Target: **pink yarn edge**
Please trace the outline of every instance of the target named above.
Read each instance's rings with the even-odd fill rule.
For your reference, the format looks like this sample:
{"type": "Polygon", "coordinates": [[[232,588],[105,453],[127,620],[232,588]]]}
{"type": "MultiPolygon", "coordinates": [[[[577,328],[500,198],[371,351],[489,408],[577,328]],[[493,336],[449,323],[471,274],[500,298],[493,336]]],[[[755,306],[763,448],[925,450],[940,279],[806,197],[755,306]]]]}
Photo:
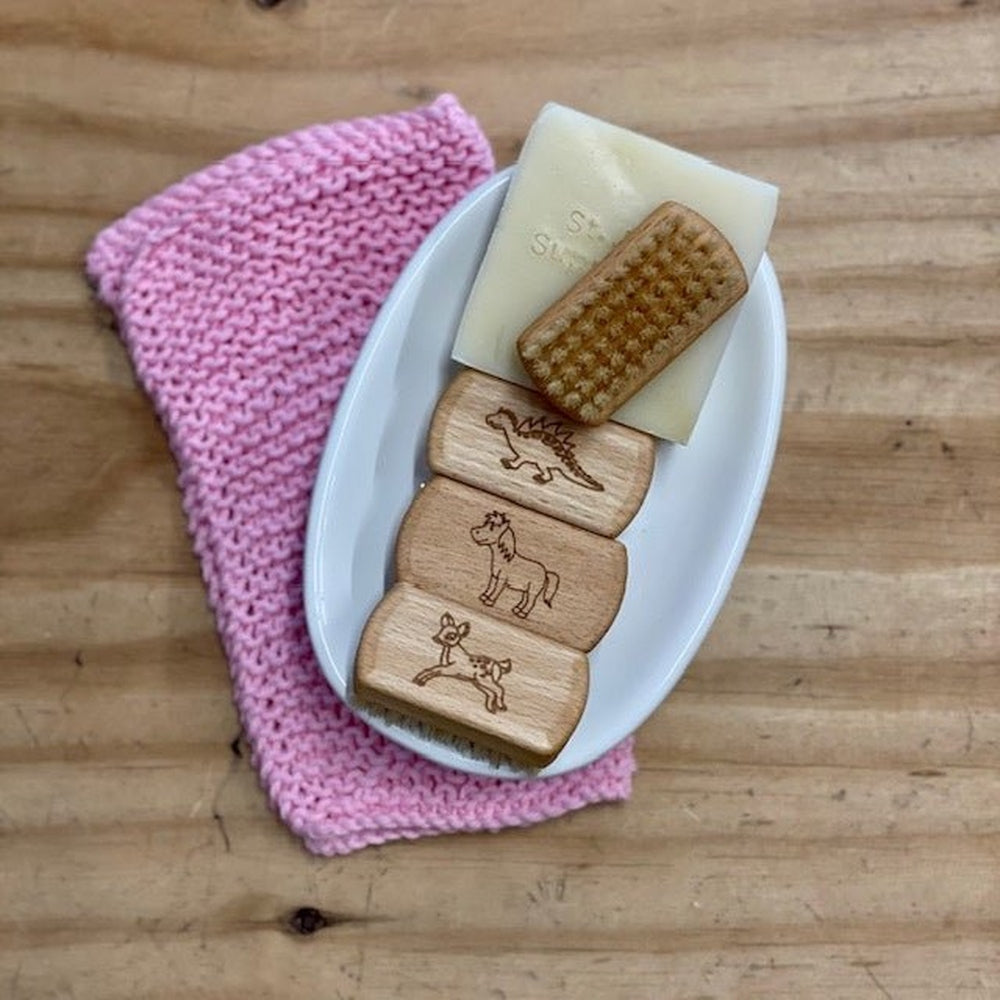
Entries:
{"type": "MultiPolygon", "coordinates": [[[[483,141],[483,137],[474,118],[464,110],[454,95],[445,93],[426,106],[405,111],[309,126],[247,147],[189,175],[138,205],[98,234],[86,256],[85,269],[100,299],[114,310],[121,304],[122,281],[144,242],[153,234],[165,227],[173,227],[200,200],[223,189],[234,177],[282,154],[321,145],[327,140],[339,140],[345,131],[356,130],[361,137],[371,131],[437,116],[447,121],[459,133],[474,141],[483,141]]],[[[492,168],[492,155],[486,143],[485,148],[492,168]]]]}

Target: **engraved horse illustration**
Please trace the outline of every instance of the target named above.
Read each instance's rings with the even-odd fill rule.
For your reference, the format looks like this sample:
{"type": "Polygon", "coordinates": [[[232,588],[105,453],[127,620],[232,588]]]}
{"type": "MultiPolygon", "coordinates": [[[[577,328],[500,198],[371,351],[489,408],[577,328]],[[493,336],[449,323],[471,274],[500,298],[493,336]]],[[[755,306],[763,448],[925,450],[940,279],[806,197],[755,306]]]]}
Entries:
{"type": "Polygon", "coordinates": [[[471,536],[477,545],[490,547],[490,574],[487,586],[479,598],[485,605],[493,607],[506,588],[519,592],[521,597],[511,611],[520,618],[528,619],[540,596],[551,609],[561,578],[539,561],[520,555],[517,550],[516,537],[508,517],[500,512],[494,511],[486,514],[482,524],[471,529],[471,536]]]}
{"type": "Polygon", "coordinates": [[[510,659],[496,660],[488,656],[469,653],[461,643],[469,635],[471,627],[468,621],[458,624],[450,613],[445,612],[440,619],[441,629],[431,638],[442,647],[438,663],[434,666],[423,669],[411,679],[420,687],[439,677],[451,678],[470,683],[485,696],[485,708],[492,714],[507,710],[502,679],[513,667],[510,659]]]}
{"type": "Polygon", "coordinates": [[[532,478],[538,484],[548,484],[557,472],[574,484],[593,491],[604,491],[604,485],[588,473],[576,458],[573,432],[559,419],[538,416],[521,419],[509,408],[501,407],[484,417],[485,422],[492,429],[502,432],[513,457],[501,457],[500,462],[505,469],[516,471],[525,465],[534,466],[536,471],[532,478]]]}

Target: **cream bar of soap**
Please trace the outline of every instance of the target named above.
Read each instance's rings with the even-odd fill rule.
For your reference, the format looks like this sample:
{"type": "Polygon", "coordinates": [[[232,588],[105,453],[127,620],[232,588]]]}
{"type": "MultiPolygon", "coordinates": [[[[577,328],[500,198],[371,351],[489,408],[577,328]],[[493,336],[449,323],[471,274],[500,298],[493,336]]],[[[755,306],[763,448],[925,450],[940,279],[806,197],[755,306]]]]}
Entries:
{"type": "MultiPolygon", "coordinates": [[[[516,337],[659,204],[674,200],[696,211],[722,232],[738,255],[748,279],[752,280],[768,240],[776,210],[778,191],[774,186],[722,168],[696,156],[556,104],[548,104],[531,128],[461,322],[452,355],[459,362],[524,386],[532,385],[516,353],[516,337]]],[[[653,380],[615,413],[614,420],[672,441],[687,443],[742,305],[738,302],[653,380]]]]}

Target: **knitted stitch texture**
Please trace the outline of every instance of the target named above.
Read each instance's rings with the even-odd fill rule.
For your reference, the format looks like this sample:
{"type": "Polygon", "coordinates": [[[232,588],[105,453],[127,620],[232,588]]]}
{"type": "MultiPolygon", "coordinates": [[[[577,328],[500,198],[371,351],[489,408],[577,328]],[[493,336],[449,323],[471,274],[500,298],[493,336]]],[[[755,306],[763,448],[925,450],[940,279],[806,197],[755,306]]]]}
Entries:
{"type": "Polygon", "coordinates": [[[538,821],[593,802],[628,797],[634,765],[630,740],[585,769],[552,779],[527,781],[478,778],[433,764],[383,738],[354,716],[329,688],[314,658],[305,623],[301,579],[307,511],[321,452],[339,396],[370,325],[403,266],[437,220],[492,170],[492,154],[482,133],[453,97],[445,95],[424,109],[306,129],[245,150],[167,189],[98,235],[88,256],[87,270],[100,296],[115,312],[138,377],[153,402],[177,460],[185,514],[229,663],[235,699],[262,783],[279,815],[314,853],[334,855],[397,838],[461,830],[490,830],[538,821]]]}

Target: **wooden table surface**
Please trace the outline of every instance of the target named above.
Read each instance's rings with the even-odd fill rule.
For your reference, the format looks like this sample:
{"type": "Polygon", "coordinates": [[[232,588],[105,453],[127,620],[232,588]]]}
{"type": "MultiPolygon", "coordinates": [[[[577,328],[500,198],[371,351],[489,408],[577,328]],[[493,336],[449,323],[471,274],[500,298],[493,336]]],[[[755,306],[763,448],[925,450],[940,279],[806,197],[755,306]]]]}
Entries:
{"type": "Polygon", "coordinates": [[[0,23],[0,997],[271,997],[919,998],[1000,996],[1000,5],[994,0],[779,0],[666,3],[622,0],[485,3],[292,0],[266,11],[245,0],[102,1],[4,0],[0,23]],[[529,829],[391,845],[331,861],[312,858],[270,813],[240,743],[226,669],[184,529],[170,452],[120,345],[81,277],[81,256],[98,229],[162,186],[248,143],[310,123],[409,107],[450,89],[477,115],[505,165],[543,101],[556,98],[778,183],[784,194],[770,249],[786,294],[791,361],[782,440],[759,526],[722,614],[679,688],[640,731],[634,797],[529,829]],[[289,931],[288,915],[304,905],[329,913],[331,925],[308,937],[289,931]]]}

